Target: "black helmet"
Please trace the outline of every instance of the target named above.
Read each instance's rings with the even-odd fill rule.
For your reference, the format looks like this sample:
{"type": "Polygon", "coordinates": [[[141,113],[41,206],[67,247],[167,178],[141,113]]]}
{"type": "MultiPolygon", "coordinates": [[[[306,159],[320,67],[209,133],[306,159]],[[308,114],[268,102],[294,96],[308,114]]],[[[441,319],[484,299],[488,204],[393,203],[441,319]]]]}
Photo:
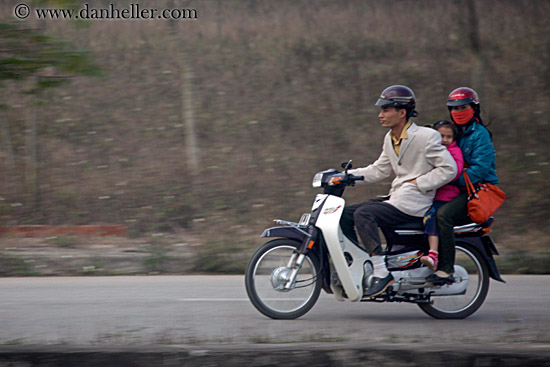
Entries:
{"type": "Polygon", "coordinates": [[[379,98],[375,104],[377,106],[386,107],[390,107],[403,108],[407,110],[407,119],[411,116],[416,116],[419,114],[414,110],[416,105],[414,92],[408,87],[403,85],[393,85],[383,90],[379,98]]]}

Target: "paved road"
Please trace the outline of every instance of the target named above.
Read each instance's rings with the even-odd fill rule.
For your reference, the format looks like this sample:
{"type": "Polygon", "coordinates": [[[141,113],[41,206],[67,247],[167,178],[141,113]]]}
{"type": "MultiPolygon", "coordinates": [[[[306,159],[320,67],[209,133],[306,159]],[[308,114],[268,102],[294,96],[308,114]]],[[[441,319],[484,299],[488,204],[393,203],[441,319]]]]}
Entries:
{"type": "Polygon", "coordinates": [[[491,288],[486,302],[476,314],[465,320],[435,320],[426,315],[415,305],[401,304],[339,303],[328,295],[323,295],[313,309],[302,318],[292,321],[276,321],[266,318],[255,310],[246,297],[242,276],[151,276],[145,277],[0,278],[0,344],[80,344],[93,345],[232,343],[323,342],[354,341],[404,343],[444,343],[459,342],[463,344],[527,342],[550,346],[550,276],[505,276],[507,284],[491,281],[491,288]]]}

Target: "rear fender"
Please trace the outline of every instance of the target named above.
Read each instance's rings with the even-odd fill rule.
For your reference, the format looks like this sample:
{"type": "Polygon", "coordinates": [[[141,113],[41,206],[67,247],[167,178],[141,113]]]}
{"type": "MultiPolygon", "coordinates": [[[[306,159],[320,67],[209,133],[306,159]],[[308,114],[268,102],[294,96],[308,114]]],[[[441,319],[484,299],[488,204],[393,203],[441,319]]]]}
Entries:
{"type": "Polygon", "coordinates": [[[493,254],[498,256],[498,252],[495,245],[490,236],[484,236],[480,237],[464,237],[456,240],[460,242],[468,244],[475,248],[483,257],[487,263],[490,277],[496,280],[501,282],[506,283],[501,277],[498,270],[497,266],[493,258],[493,254]]]}

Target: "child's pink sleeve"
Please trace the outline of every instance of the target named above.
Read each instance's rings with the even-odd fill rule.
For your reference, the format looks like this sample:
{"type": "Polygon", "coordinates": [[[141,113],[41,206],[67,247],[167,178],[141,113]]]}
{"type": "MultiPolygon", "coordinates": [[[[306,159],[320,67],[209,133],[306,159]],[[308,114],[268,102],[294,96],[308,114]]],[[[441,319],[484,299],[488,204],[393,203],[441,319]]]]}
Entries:
{"type": "Polygon", "coordinates": [[[455,161],[457,166],[457,176],[452,180],[455,181],[461,175],[464,167],[464,160],[463,155],[461,150],[456,143],[455,141],[450,147],[449,145],[449,151],[451,155],[455,161]]]}

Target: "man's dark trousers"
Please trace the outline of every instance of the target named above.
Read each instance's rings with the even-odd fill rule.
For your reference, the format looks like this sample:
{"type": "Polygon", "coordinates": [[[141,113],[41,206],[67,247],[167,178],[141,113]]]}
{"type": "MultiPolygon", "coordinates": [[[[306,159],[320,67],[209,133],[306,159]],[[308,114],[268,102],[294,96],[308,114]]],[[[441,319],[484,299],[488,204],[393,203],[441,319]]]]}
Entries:
{"type": "Polygon", "coordinates": [[[388,240],[388,233],[385,229],[401,224],[422,222],[423,218],[412,216],[402,212],[386,201],[390,197],[379,197],[365,202],[351,205],[345,207],[340,222],[341,227],[344,234],[349,239],[358,243],[357,236],[354,227],[355,226],[364,245],[369,254],[382,255],[381,241],[378,228],[380,227],[388,240]]]}

